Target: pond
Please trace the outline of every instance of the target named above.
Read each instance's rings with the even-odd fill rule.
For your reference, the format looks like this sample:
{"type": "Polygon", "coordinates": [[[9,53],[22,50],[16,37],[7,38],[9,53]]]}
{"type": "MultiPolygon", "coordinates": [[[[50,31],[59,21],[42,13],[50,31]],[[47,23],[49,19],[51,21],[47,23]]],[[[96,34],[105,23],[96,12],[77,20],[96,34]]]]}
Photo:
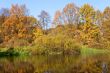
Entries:
{"type": "Polygon", "coordinates": [[[65,56],[59,55],[56,55],[52,56],[35,56],[21,57],[1,58],[0,59],[0,73],[110,73],[110,57],[108,55],[104,56],[105,55],[89,56],[90,57],[82,56],[65,56]]]}

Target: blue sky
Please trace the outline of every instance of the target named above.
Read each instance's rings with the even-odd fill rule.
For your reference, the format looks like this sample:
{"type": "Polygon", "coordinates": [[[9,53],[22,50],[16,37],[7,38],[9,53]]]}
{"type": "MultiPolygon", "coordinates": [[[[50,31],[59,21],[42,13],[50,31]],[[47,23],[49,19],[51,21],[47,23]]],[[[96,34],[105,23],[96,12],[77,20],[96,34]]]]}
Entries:
{"type": "Polygon", "coordinates": [[[25,4],[29,10],[30,15],[37,17],[41,11],[42,10],[48,11],[47,12],[51,15],[49,16],[53,17],[56,10],[60,10],[64,8],[65,5],[71,2],[75,3],[77,6],[81,6],[86,3],[88,3],[94,7],[96,9],[100,9],[102,12],[103,10],[106,6],[110,6],[110,0],[0,0],[0,8],[10,8],[11,4],[18,4],[16,3],[21,4],[25,4]]]}

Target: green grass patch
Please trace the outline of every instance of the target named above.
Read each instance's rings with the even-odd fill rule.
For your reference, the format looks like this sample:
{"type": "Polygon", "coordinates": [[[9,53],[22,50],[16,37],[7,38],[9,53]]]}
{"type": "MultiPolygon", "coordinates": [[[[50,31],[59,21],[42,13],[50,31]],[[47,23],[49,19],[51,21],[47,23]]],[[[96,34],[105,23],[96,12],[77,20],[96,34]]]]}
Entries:
{"type": "Polygon", "coordinates": [[[101,49],[92,48],[82,47],[81,51],[81,55],[84,56],[96,55],[101,54],[109,54],[110,52],[109,50],[101,49]]]}
{"type": "Polygon", "coordinates": [[[0,48],[0,57],[4,57],[13,56],[23,56],[30,55],[30,50],[31,50],[29,46],[24,46],[22,47],[18,47],[10,49],[11,48],[0,48]]]}

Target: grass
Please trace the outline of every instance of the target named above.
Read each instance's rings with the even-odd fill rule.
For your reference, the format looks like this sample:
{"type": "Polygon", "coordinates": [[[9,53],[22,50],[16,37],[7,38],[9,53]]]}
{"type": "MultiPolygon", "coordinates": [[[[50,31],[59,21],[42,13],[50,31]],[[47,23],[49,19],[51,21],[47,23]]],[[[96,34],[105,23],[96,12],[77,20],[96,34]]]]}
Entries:
{"type": "Polygon", "coordinates": [[[25,46],[23,47],[18,47],[10,49],[11,48],[0,48],[0,57],[8,57],[11,56],[9,57],[14,56],[24,56],[29,55],[30,51],[29,48],[31,47],[26,46],[28,47],[25,46]]]}
{"type": "MultiPolygon", "coordinates": [[[[0,51],[0,56],[6,56],[10,55],[8,56],[12,55],[11,56],[15,55],[16,57],[16,54],[20,56],[24,56],[33,55],[43,55],[41,54],[46,55],[53,55],[60,54],[58,55],[62,54],[62,51],[54,51],[51,49],[52,50],[48,49],[43,48],[45,49],[41,48],[39,48],[35,46],[36,47],[30,46],[25,46],[23,47],[17,47],[12,50],[9,50],[9,48],[1,48],[0,51]]],[[[109,54],[110,52],[109,50],[102,49],[90,48],[83,46],[84,47],[80,48],[80,54],[78,55],[85,56],[91,56],[101,54],[109,54]]]]}
{"type": "Polygon", "coordinates": [[[19,54],[23,56],[28,55],[31,53],[31,49],[30,46],[25,46],[23,47],[18,47],[14,48],[14,51],[19,53],[19,54]]]}
{"type": "Polygon", "coordinates": [[[0,51],[0,57],[6,57],[19,56],[20,55],[19,52],[14,51],[13,48],[10,48],[10,49],[3,51],[4,50],[0,51]]]}
{"type": "Polygon", "coordinates": [[[110,52],[109,50],[101,49],[92,48],[88,48],[83,46],[81,50],[81,55],[84,56],[88,56],[100,54],[109,54],[110,52]]]}

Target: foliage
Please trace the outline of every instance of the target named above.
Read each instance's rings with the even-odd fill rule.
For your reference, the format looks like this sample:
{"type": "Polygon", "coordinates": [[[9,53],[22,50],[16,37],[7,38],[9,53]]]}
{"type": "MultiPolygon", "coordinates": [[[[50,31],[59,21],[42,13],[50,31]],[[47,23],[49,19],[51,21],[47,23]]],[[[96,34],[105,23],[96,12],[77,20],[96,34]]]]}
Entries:
{"type": "Polygon", "coordinates": [[[53,23],[55,26],[58,25],[72,24],[77,24],[79,19],[79,9],[75,4],[71,3],[67,4],[63,9],[61,13],[61,11],[56,11],[54,18],[53,23]]]}
{"type": "Polygon", "coordinates": [[[110,7],[106,7],[103,13],[104,20],[108,20],[110,17],[110,7]]]}
{"type": "Polygon", "coordinates": [[[90,23],[94,24],[95,15],[95,11],[93,7],[88,4],[84,4],[80,9],[81,22],[88,23],[89,23],[92,24],[90,23]]]}
{"type": "Polygon", "coordinates": [[[50,24],[50,16],[47,12],[43,10],[38,17],[39,17],[39,20],[36,20],[38,19],[34,17],[29,15],[28,10],[25,5],[12,4],[11,8],[7,9],[8,8],[4,8],[0,9],[0,47],[6,48],[7,46],[8,48],[12,47],[16,48],[17,47],[30,46],[30,48],[28,50],[34,53],[43,54],[56,54],[54,53],[61,54],[80,54],[80,49],[82,49],[82,46],[87,46],[89,50],[89,48],[105,49],[109,49],[110,47],[110,23],[110,8],[108,7],[102,12],[99,10],[95,10],[92,6],[88,4],[84,4],[83,6],[79,7],[77,6],[73,3],[69,3],[61,10],[56,11],[53,21],[50,24]],[[52,28],[48,26],[53,26],[53,28],[52,28]]]}
{"type": "Polygon", "coordinates": [[[48,49],[49,51],[58,52],[69,54],[76,54],[74,53],[79,54],[80,52],[80,48],[81,48],[79,44],[74,40],[76,39],[74,39],[70,36],[65,35],[68,34],[69,30],[68,32],[68,29],[66,29],[67,27],[63,28],[66,30],[64,31],[65,30],[60,30],[64,27],[58,27],[59,28],[52,31],[51,30],[52,33],[47,34],[49,35],[43,35],[38,38],[36,38],[35,44],[39,46],[39,47],[43,47],[44,49],[48,49]],[[57,34],[54,35],[53,33],[55,32],[57,34]],[[59,32],[56,32],[57,31],[59,30],[59,32]],[[67,33],[64,33],[65,32],[67,33]]]}

